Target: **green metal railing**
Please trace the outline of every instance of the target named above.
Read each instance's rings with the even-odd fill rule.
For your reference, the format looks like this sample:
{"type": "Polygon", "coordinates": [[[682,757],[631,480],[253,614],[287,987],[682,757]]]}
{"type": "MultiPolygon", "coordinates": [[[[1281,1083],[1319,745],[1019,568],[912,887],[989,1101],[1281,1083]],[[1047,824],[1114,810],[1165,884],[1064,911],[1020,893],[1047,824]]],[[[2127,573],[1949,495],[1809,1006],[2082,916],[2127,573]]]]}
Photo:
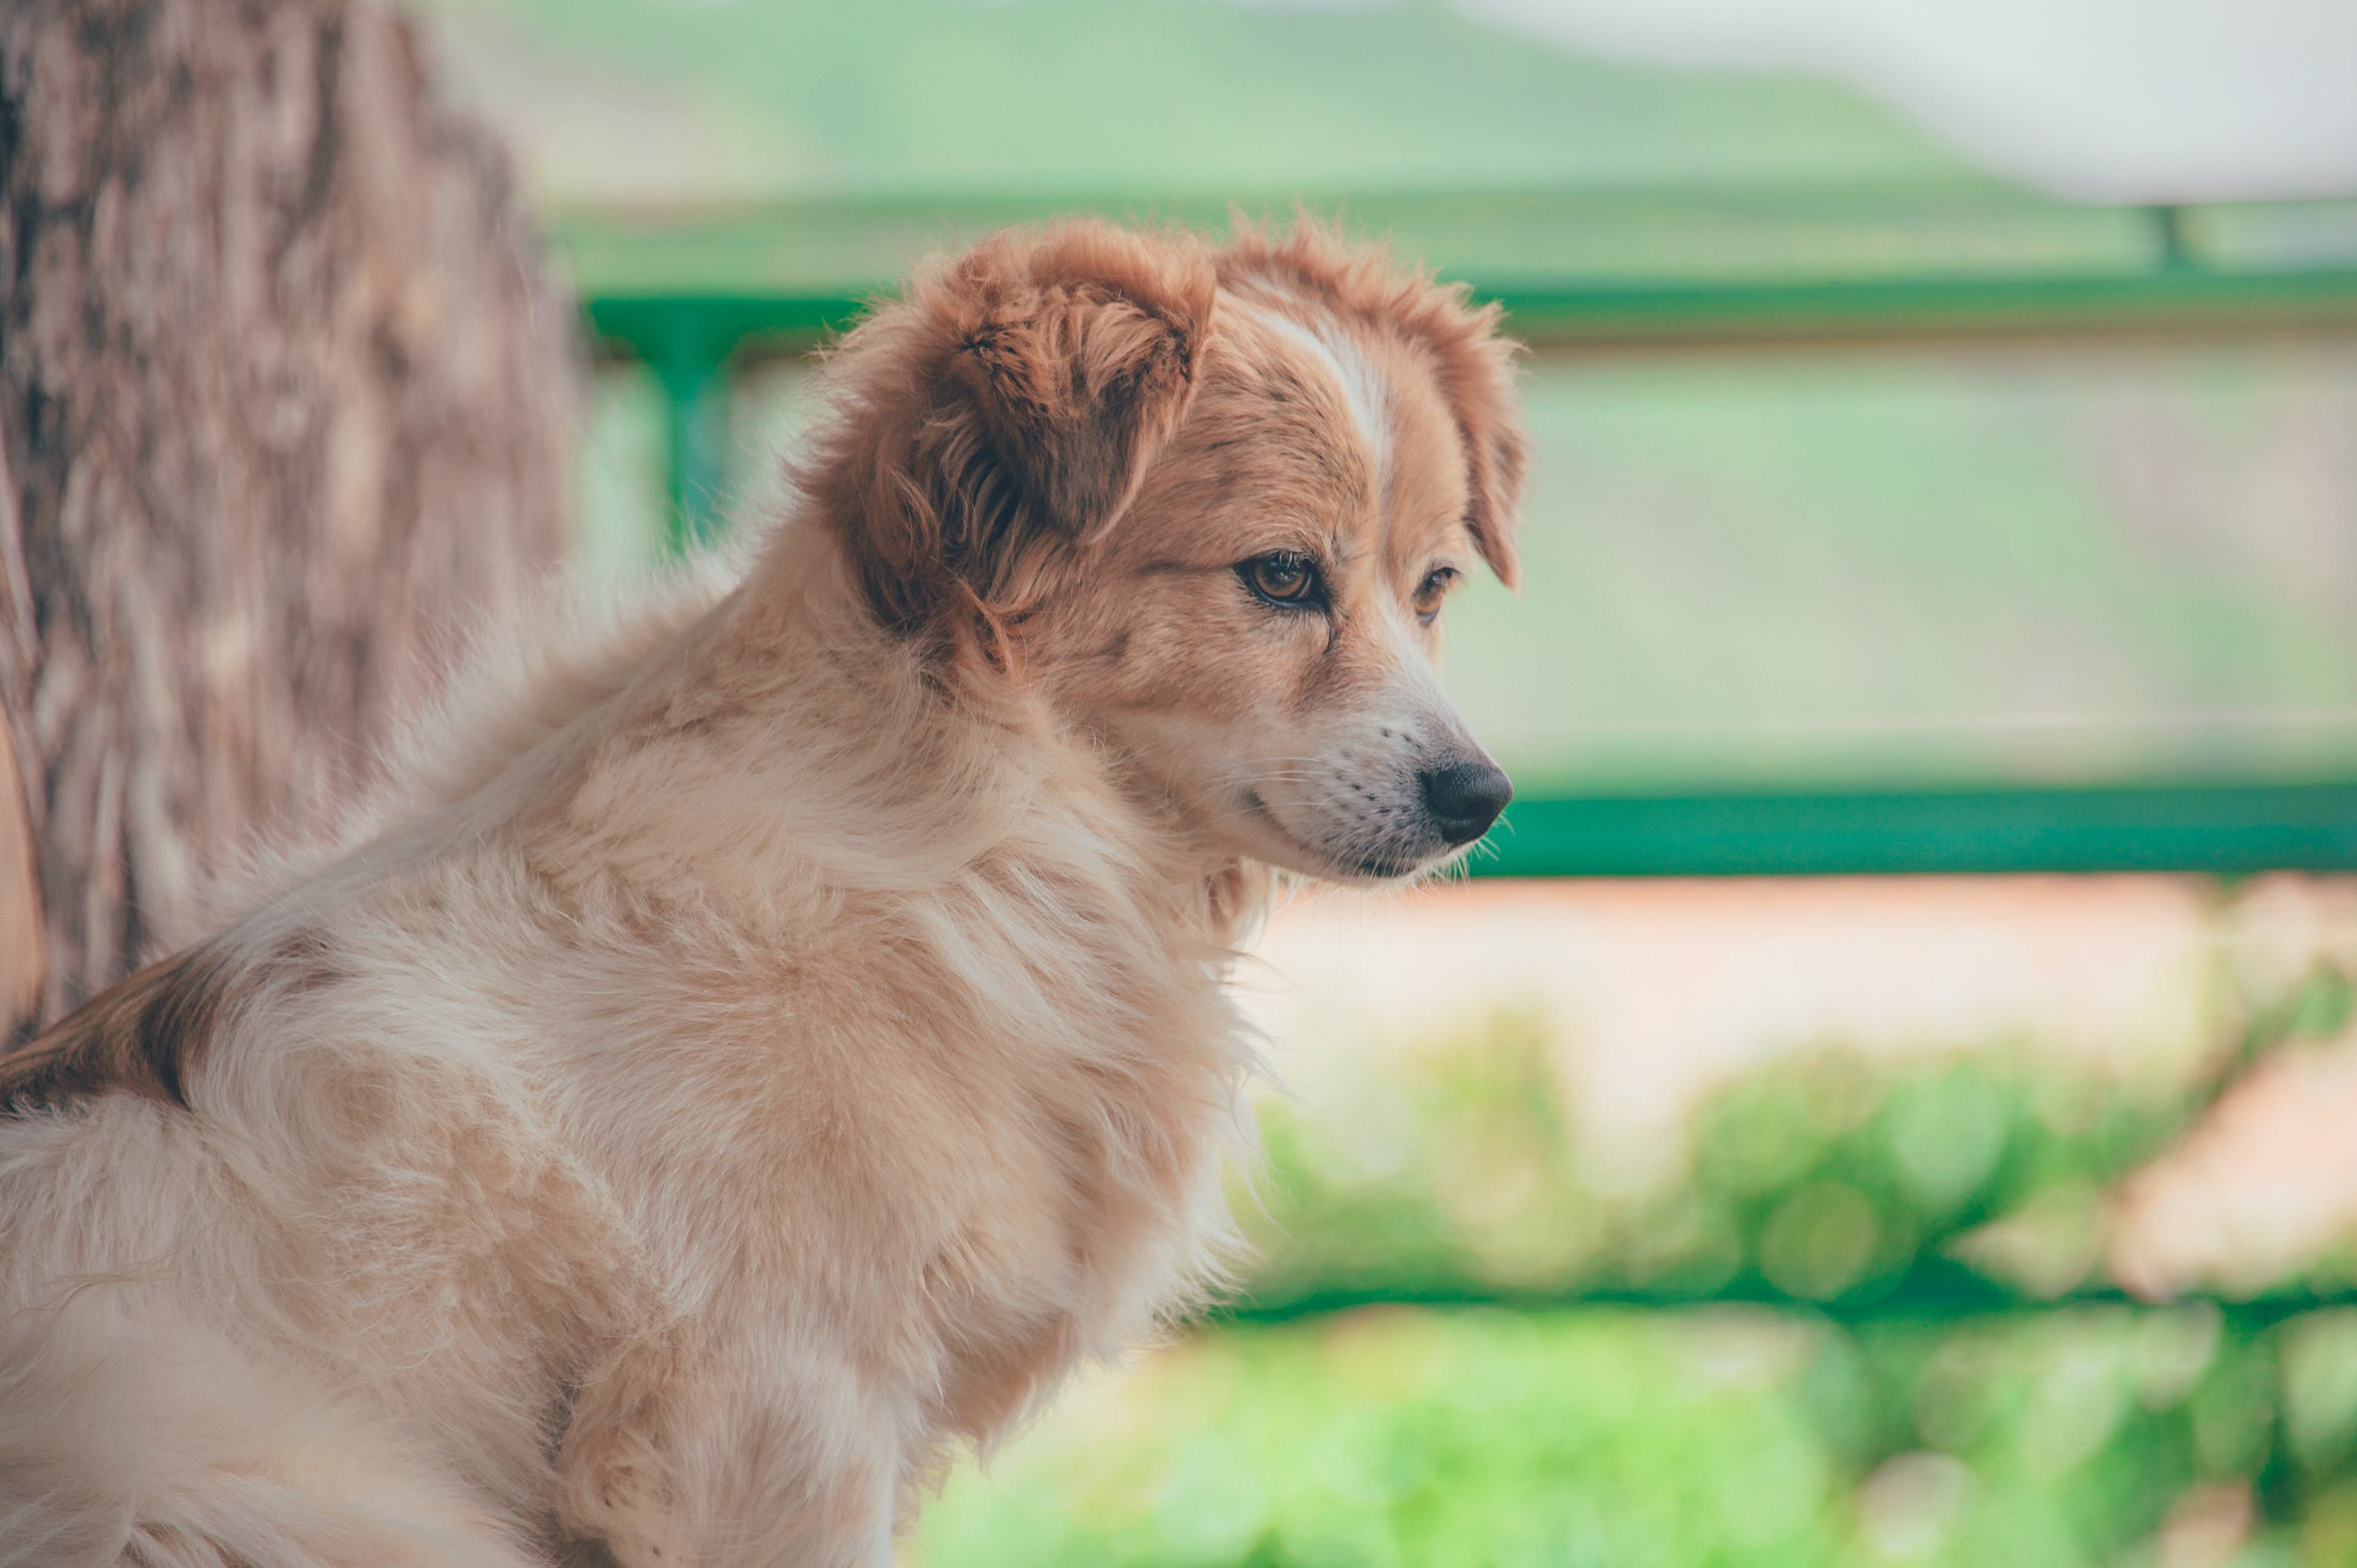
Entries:
{"type": "MultiPolygon", "coordinates": [[[[1502,304],[1511,330],[1540,348],[1606,352],[2103,336],[2234,336],[2357,332],[2357,202],[2101,209],[2038,202],[2003,188],[1974,185],[1925,192],[1439,193],[1309,204],[1397,236],[1402,249],[1458,258],[1479,295],[1502,304]]],[[[1517,802],[1467,869],[1476,875],[1767,875],[1903,873],[2357,871],[2357,783],[2176,782],[2081,788],[1537,798],[1517,802]]],[[[964,199],[944,202],[816,201],[766,209],[572,214],[556,230],[582,285],[587,326],[599,351],[648,364],[664,392],[666,499],[672,548],[692,548],[721,525],[733,369],[747,359],[800,353],[843,328],[920,252],[985,228],[1081,207],[1121,212],[1119,202],[964,199]]],[[[1173,200],[1161,212],[1197,221],[1222,221],[1225,204],[1173,200]]]]}
{"type": "Polygon", "coordinates": [[[1539,1312],[1569,1308],[1617,1308],[1647,1312],[1733,1306],[1801,1315],[1845,1326],[1952,1323],[2013,1316],[2026,1311],[2166,1310],[2197,1304],[2216,1310],[2222,1322],[2242,1334],[2257,1334],[2309,1314],[2357,1305],[2357,1289],[2294,1287],[2235,1296],[2205,1290],[2159,1298],[2139,1296],[2116,1287],[2091,1284],[2051,1294],[2033,1295],[2008,1283],[1936,1258],[1926,1258],[1893,1286],[1868,1295],[1821,1299],[1796,1295],[1750,1280],[1694,1291],[1578,1286],[1566,1290],[1521,1289],[1487,1283],[1322,1289],[1264,1301],[1247,1295],[1206,1315],[1212,1322],[1285,1323],[1374,1307],[1476,1308],[1539,1312]]]}
{"type": "Polygon", "coordinates": [[[2222,783],[1960,790],[1710,793],[1538,799],[1515,802],[1468,868],[1475,875],[1522,876],[1748,876],[1814,875],[2184,872],[2234,875],[2274,870],[2357,871],[2357,783],[2222,783]]]}

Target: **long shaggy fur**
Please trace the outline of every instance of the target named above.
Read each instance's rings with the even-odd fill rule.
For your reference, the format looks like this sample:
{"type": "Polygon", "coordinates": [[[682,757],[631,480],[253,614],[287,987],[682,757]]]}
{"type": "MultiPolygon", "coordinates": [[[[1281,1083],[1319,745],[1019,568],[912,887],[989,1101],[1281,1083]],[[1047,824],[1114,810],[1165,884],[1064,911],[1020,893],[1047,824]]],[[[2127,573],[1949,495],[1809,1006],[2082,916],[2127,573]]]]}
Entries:
{"type": "MultiPolygon", "coordinates": [[[[1218,1179],[1253,1056],[1224,983],[1234,949],[1287,855],[1251,836],[1284,815],[1307,870],[1347,876],[1377,830],[1295,789],[1316,714],[1339,714],[1331,757],[1403,757],[1383,786],[1413,791],[1418,757],[1469,744],[1429,693],[1428,639],[1407,612],[1462,541],[1505,564],[1503,364],[1484,318],[1414,278],[1371,356],[1396,430],[1356,428],[1310,331],[1364,332],[1340,288],[1349,253],[1320,233],[1289,252],[1079,225],[999,239],[931,272],[837,355],[835,411],[792,518],[735,575],[682,580],[629,612],[555,614],[489,640],[341,845],[274,871],[251,912],[69,1018],[0,1069],[0,1558],[3,1568],[511,1568],[600,1557],[633,1568],[888,1563],[892,1531],[953,1444],[1002,1434],[1082,1358],[1109,1355],[1204,1291],[1227,1233],[1218,1179]],[[1336,585],[1326,639],[1250,597],[1229,563],[1303,507],[1324,507],[1383,572],[1336,585]],[[1222,456],[1263,408],[1282,413],[1265,451],[1325,443],[1280,483],[1222,456]],[[1232,784],[1261,732],[1280,736],[1246,806],[1232,784]],[[1301,321],[1222,324],[1241,288],[1301,321]],[[1449,391],[1487,364],[1479,398],[1449,391]]],[[[1420,827],[1409,859],[1448,849],[1420,827]]]]}

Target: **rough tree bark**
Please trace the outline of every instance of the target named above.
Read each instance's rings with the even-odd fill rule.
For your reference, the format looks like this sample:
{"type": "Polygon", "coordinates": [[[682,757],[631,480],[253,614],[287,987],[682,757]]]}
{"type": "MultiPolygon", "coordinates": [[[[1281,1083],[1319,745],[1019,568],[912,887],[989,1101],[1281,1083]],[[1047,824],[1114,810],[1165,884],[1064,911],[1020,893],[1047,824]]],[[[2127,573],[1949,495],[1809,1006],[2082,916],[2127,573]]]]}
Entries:
{"type": "Polygon", "coordinates": [[[6,0],[0,4],[0,698],[14,779],[0,778],[0,1031],[18,1036],[194,931],[205,874],[256,832],[303,832],[328,815],[431,674],[454,625],[512,595],[562,548],[574,363],[570,308],[548,288],[498,146],[437,100],[407,26],[352,0],[6,0]]]}

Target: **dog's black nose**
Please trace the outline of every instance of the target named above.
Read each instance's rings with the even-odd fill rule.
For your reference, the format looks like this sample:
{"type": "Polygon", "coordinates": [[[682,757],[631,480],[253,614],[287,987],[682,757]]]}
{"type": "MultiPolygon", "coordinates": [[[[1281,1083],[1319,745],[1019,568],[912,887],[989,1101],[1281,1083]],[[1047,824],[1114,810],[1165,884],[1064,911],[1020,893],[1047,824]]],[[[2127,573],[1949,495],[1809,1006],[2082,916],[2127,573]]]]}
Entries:
{"type": "Polygon", "coordinates": [[[1457,762],[1420,773],[1419,785],[1428,813],[1449,844],[1464,844],[1480,837],[1495,821],[1513,796],[1511,782],[1501,769],[1488,761],[1457,762]]]}

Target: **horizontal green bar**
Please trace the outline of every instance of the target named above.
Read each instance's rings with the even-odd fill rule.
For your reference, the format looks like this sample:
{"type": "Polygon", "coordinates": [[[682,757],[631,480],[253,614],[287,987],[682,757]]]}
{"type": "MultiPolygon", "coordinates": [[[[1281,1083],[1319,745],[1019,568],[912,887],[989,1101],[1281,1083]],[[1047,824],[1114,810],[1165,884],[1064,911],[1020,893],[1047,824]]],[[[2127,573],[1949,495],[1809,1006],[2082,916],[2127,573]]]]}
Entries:
{"type": "MultiPolygon", "coordinates": [[[[1816,284],[1551,286],[1535,285],[1480,290],[1505,306],[1510,331],[1538,345],[1634,346],[2102,333],[2154,333],[2357,328],[2357,268],[2306,272],[2232,274],[2189,273],[2073,277],[1855,281],[1816,284]]],[[[848,295],[685,294],[596,294],[584,303],[592,338],[653,361],[690,346],[718,360],[754,346],[791,352],[856,321],[866,300],[848,295]]]]}
{"type": "Polygon", "coordinates": [[[2275,870],[2357,871],[2357,783],[2180,785],[1822,793],[1721,793],[1525,800],[1515,802],[1468,864],[1472,875],[1512,876],[1692,876],[1931,874],[2179,872],[2236,875],[2275,870]]]}
{"type": "Polygon", "coordinates": [[[593,341],[619,348],[658,365],[683,354],[716,364],[747,349],[768,346],[797,350],[851,325],[865,307],[865,299],[845,295],[796,295],[652,294],[591,295],[583,301],[585,319],[593,341]]]}
{"type": "Polygon", "coordinates": [[[2357,328],[2357,267],[2298,272],[2227,274],[2190,271],[2115,275],[1861,280],[1813,284],[1504,287],[1488,292],[1505,306],[1511,332],[1534,342],[1562,345],[1617,345],[2146,332],[2170,333],[2357,328]]]}
{"type": "Polygon", "coordinates": [[[1678,1311],[1736,1306],[1802,1314],[1851,1326],[1893,1323],[1938,1323],[2057,1312],[2208,1307],[2244,1330],[2261,1330],[2308,1313],[2357,1306],[2357,1290],[2292,1288],[2242,1297],[2201,1294],[2158,1300],[2136,1296],[2112,1286],[2084,1286],[2054,1295],[2032,1295],[1944,1262],[1911,1272],[1884,1289],[1823,1300],[1800,1297],[1752,1281],[1708,1291],[1633,1288],[1523,1289],[1464,1283],[1324,1289],[1262,1301],[1247,1295],[1211,1310],[1205,1317],[1212,1323],[1286,1323],[1382,1306],[1405,1306],[1443,1310],[1576,1311],[1678,1311]]]}
{"type": "Polygon", "coordinates": [[[2357,200],[2258,201],[2172,207],[2088,206],[2048,200],[1989,181],[1559,189],[1459,184],[1446,188],[1249,192],[1066,190],[866,193],[752,202],[595,204],[551,213],[551,232],[583,295],[686,294],[849,297],[890,285],[925,253],[957,247],[991,230],[1083,211],[1122,219],[1177,220],[1216,232],[1236,210],[1283,220],[1297,209],[1340,217],[1352,232],[1386,239],[1402,258],[1491,286],[1817,284],[1841,281],[2115,277],[2168,270],[2247,276],[2278,270],[2357,266],[2357,200]]]}

